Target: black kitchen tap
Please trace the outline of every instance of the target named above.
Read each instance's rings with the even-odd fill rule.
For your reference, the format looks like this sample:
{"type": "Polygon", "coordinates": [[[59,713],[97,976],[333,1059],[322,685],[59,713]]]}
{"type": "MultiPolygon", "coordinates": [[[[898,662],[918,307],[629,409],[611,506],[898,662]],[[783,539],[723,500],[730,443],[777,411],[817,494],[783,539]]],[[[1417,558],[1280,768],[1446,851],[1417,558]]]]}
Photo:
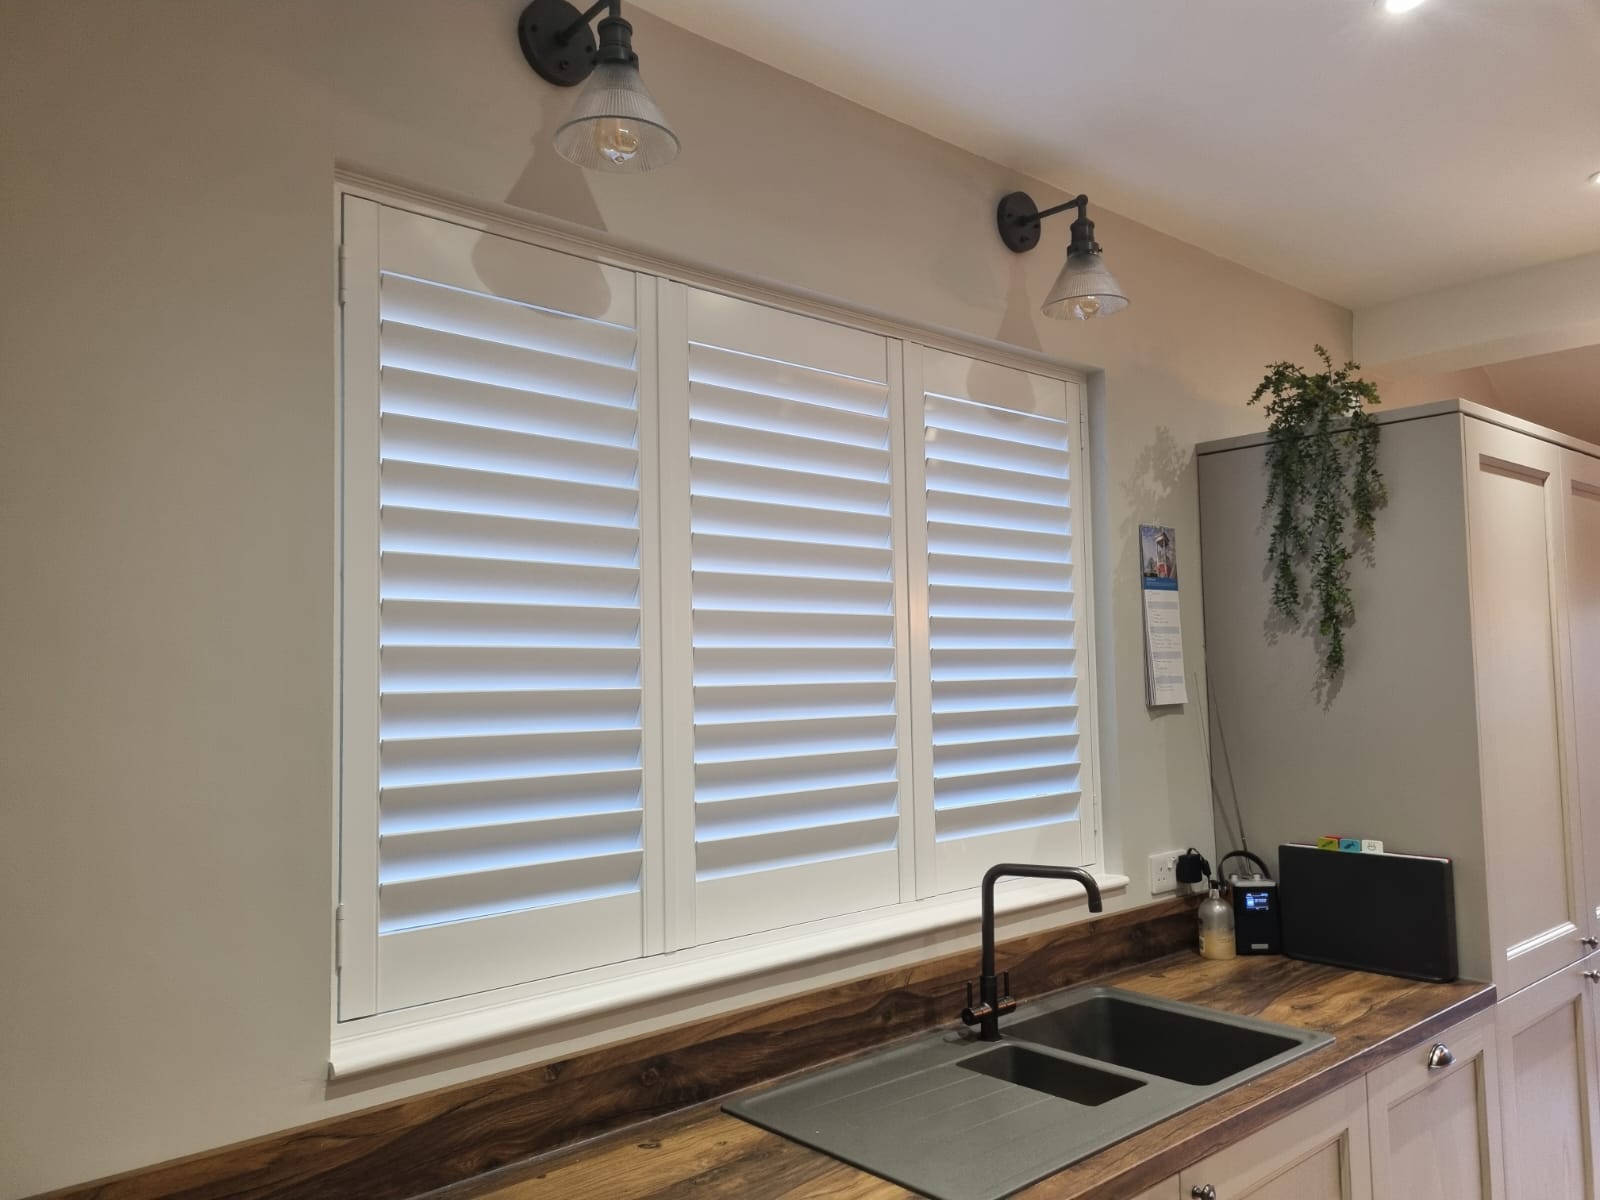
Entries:
{"type": "Polygon", "coordinates": [[[1086,891],[1090,912],[1102,912],[1102,899],[1097,883],[1084,868],[1070,866],[1003,863],[991,867],[982,879],[982,913],[981,924],[982,950],[978,1002],[974,1006],[971,982],[967,986],[968,1005],[960,1014],[964,1024],[980,1026],[979,1038],[984,1041],[999,1040],[999,1017],[1014,1010],[1017,1002],[1009,993],[1009,972],[1005,973],[1006,994],[1002,995],[996,973],[994,919],[994,887],[997,880],[1004,877],[1071,879],[1080,883],[1086,891]]]}

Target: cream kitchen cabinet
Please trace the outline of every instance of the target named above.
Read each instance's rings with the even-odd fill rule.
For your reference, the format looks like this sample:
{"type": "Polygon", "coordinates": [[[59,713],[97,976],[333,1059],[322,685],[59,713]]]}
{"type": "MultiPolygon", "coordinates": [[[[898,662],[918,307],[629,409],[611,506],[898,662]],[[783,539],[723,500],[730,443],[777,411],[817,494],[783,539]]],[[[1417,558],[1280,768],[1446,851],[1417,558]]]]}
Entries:
{"type": "Polygon", "coordinates": [[[1600,1180],[1597,1176],[1597,1140],[1600,1136],[1600,1091],[1596,1091],[1600,1065],[1596,1047],[1596,992],[1600,985],[1599,953],[1565,968],[1497,1004],[1496,1018],[1500,1079],[1499,1099],[1504,1138],[1507,1200],[1597,1200],[1600,1196],[1600,1180]]]}
{"type": "Polygon", "coordinates": [[[1600,449],[1461,401],[1383,413],[1379,462],[1389,490],[1370,560],[1351,565],[1356,620],[1347,637],[1347,670],[1332,687],[1319,687],[1316,641],[1284,630],[1270,610],[1270,588],[1262,573],[1270,522],[1263,521],[1265,437],[1245,438],[1198,447],[1202,569],[1214,763],[1228,762],[1217,834],[1219,848],[1236,846],[1235,797],[1248,841],[1275,866],[1277,845],[1330,833],[1383,839],[1389,849],[1447,856],[1454,861],[1458,963],[1464,977],[1492,980],[1505,998],[1578,960],[1600,927],[1600,620],[1600,449]]]}
{"type": "Polygon", "coordinates": [[[1464,423],[1467,539],[1477,703],[1477,737],[1490,896],[1488,915],[1493,977],[1503,996],[1513,993],[1584,957],[1590,918],[1576,788],[1575,730],[1569,696],[1571,674],[1563,651],[1566,620],[1563,475],[1566,450],[1555,444],[1478,419],[1464,423]]]}
{"type": "MultiPolygon", "coordinates": [[[[1317,686],[1318,646],[1275,622],[1265,580],[1264,437],[1200,446],[1201,552],[1214,762],[1227,762],[1218,846],[1237,844],[1234,800],[1251,844],[1273,864],[1277,845],[1330,833],[1383,839],[1389,849],[1449,856],[1453,861],[1460,974],[1494,981],[1499,991],[1494,1049],[1474,1057],[1473,1078],[1449,1070],[1425,1091],[1394,1083],[1398,1098],[1373,1120],[1374,1184],[1379,1196],[1495,1195],[1498,1185],[1491,1133],[1471,1111],[1473,1095],[1501,1116],[1500,1176],[1507,1200],[1599,1200],[1595,991],[1599,983],[1600,905],[1600,448],[1464,402],[1452,401],[1384,414],[1379,460],[1390,492],[1370,561],[1352,565],[1355,624],[1348,633],[1346,673],[1332,688],[1317,686]],[[1418,1162],[1471,1145],[1476,1128],[1477,1150],[1450,1160],[1468,1167],[1464,1177],[1440,1165],[1436,1193],[1418,1162]]],[[[1370,1079],[1376,1101],[1406,1069],[1395,1065],[1370,1079]]]]}
{"type": "MultiPolygon", "coordinates": [[[[1138,1194],[1137,1200],[1503,1200],[1504,1183],[1496,1011],[1489,1008],[1410,1049],[1351,1084],[1286,1114],[1273,1124],[1185,1169],[1181,1174],[1138,1194]]],[[[1547,1200],[1567,1193],[1547,1192],[1547,1200]]]]}
{"type": "Polygon", "coordinates": [[[1565,611],[1569,651],[1567,688],[1571,697],[1574,791],[1578,798],[1579,818],[1586,844],[1585,873],[1588,894],[1583,898],[1591,949],[1600,937],[1600,460],[1568,449],[1562,456],[1562,495],[1565,511],[1567,601],[1565,611]]]}
{"type": "Polygon", "coordinates": [[[1180,1174],[1179,1196],[1187,1200],[1369,1200],[1373,1197],[1365,1080],[1358,1080],[1293,1111],[1270,1126],[1198,1162],[1180,1174]]]}
{"type": "Polygon", "coordinates": [[[1457,1025],[1434,1039],[1373,1071],[1366,1078],[1374,1200],[1500,1200],[1504,1192],[1495,1016],[1491,1009],[1457,1025]]]}

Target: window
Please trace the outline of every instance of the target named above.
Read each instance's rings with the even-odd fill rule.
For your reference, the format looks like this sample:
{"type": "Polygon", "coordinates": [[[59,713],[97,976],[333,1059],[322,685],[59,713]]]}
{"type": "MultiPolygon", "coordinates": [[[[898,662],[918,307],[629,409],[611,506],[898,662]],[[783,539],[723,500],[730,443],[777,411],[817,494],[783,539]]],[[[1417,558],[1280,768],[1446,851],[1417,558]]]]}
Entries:
{"type": "Polygon", "coordinates": [[[510,986],[558,982],[727,940],[781,936],[817,922],[895,911],[975,885],[987,865],[1006,859],[1093,863],[1091,736],[1079,723],[1082,690],[1077,385],[348,196],[344,200],[341,832],[339,1018],[346,1021],[510,986]]]}

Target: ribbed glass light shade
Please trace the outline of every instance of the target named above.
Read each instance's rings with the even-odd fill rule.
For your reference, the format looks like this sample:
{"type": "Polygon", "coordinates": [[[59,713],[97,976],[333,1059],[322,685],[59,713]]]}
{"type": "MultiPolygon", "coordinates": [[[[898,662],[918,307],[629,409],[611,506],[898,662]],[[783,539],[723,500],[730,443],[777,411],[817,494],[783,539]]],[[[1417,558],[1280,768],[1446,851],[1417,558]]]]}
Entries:
{"type": "Polygon", "coordinates": [[[599,63],[583,85],[565,122],[555,131],[554,148],[564,158],[586,168],[637,174],[667,164],[677,156],[681,144],[643,83],[635,65],[617,63],[599,63]]]}
{"type": "Polygon", "coordinates": [[[1129,300],[1118,283],[1104,265],[1100,255],[1095,253],[1074,253],[1069,255],[1041,310],[1044,315],[1052,318],[1085,320],[1113,314],[1127,307],[1129,300]]]}

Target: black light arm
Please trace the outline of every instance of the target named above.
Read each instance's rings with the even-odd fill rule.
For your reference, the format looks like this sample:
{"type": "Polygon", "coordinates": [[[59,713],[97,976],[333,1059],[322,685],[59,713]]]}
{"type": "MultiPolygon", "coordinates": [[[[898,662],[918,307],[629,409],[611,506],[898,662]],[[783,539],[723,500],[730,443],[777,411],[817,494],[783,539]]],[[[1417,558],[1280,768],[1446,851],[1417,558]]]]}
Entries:
{"type": "Polygon", "coordinates": [[[1061,204],[1042,210],[1038,209],[1032,198],[1026,192],[1016,191],[1003,196],[997,205],[996,222],[1002,242],[1015,253],[1022,253],[1032,249],[1039,242],[1041,222],[1045,218],[1076,207],[1078,214],[1071,227],[1071,238],[1068,253],[1100,253],[1100,248],[1094,239],[1093,224],[1087,217],[1088,196],[1081,194],[1061,204]]]}
{"type": "Polygon", "coordinates": [[[556,41],[565,46],[579,30],[588,25],[599,12],[609,6],[611,19],[620,19],[620,0],[596,0],[598,1],[585,11],[565,29],[556,35],[556,41]]]}
{"type": "Polygon", "coordinates": [[[621,17],[621,0],[598,0],[581,14],[568,0],[531,0],[518,19],[519,43],[527,61],[543,79],[559,86],[574,86],[584,81],[598,62],[631,64],[638,62],[631,45],[632,26],[621,17]],[[598,40],[589,23],[604,10],[609,10],[598,24],[598,40]]]}
{"type": "MultiPolygon", "coordinates": [[[[1080,194],[1074,198],[1056,206],[1036,212],[1030,220],[1035,221],[1041,221],[1045,218],[1075,207],[1079,210],[1078,214],[1080,218],[1086,216],[1086,210],[1088,199],[1085,194],[1080,194]]],[[[1025,224],[1030,218],[1021,218],[1025,224]]]]}

